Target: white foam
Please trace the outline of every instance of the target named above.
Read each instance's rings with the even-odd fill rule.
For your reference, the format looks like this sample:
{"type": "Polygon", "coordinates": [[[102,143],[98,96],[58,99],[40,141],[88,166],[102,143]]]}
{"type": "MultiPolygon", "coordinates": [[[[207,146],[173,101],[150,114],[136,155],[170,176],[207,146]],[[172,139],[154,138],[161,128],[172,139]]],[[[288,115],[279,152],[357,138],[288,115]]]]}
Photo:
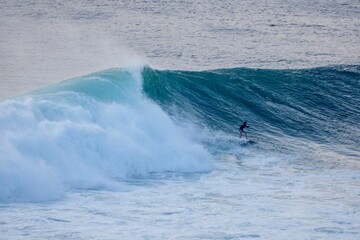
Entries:
{"type": "Polygon", "coordinates": [[[2,155],[0,157],[1,168],[0,173],[0,201],[44,201],[59,198],[68,190],[77,189],[121,189],[120,180],[140,176],[144,177],[153,172],[171,171],[180,172],[206,171],[210,169],[210,155],[203,147],[188,136],[184,134],[184,129],[174,124],[168,116],[161,108],[140,94],[141,85],[138,78],[131,101],[123,102],[102,102],[79,93],[62,92],[50,95],[29,96],[21,100],[11,100],[0,103],[0,131],[4,133],[0,137],[2,155]]]}

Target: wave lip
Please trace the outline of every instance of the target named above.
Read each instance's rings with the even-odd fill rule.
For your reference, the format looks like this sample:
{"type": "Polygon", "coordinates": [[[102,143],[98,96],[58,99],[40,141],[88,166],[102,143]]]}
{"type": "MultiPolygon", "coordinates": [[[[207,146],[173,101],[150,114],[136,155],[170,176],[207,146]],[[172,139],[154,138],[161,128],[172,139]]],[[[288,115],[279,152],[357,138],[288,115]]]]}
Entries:
{"type": "Polygon", "coordinates": [[[160,107],[142,95],[142,83],[141,70],[121,69],[113,69],[70,80],[34,92],[17,99],[8,100],[0,103],[0,128],[3,133],[0,139],[2,154],[0,158],[1,169],[0,174],[0,197],[0,202],[11,202],[46,201],[60,198],[68,191],[75,189],[121,189],[121,181],[129,178],[144,177],[155,172],[196,172],[208,171],[211,167],[211,157],[204,147],[186,134],[186,129],[176,125],[160,107]]]}

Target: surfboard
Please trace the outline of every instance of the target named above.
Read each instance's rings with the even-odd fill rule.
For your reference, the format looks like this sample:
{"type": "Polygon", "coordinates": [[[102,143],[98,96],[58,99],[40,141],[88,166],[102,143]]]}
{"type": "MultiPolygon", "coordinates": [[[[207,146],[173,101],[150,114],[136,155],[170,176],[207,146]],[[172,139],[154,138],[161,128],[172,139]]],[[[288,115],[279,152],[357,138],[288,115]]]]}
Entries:
{"type": "Polygon", "coordinates": [[[243,142],[241,142],[242,147],[243,146],[247,146],[251,145],[256,144],[256,143],[257,142],[252,139],[248,139],[243,142]]]}

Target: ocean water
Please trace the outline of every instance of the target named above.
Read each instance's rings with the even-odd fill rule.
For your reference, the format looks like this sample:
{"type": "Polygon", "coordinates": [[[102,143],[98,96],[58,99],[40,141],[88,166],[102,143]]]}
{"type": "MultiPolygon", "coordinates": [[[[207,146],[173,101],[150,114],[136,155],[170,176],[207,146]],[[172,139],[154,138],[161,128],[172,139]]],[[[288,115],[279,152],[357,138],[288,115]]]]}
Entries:
{"type": "Polygon", "coordinates": [[[1,1],[0,57],[0,239],[360,239],[360,99],[359,30],[360,3],[356,1],[144,1],[78,1],[72,2],[44,1],[1,1]],[[249,123],[248,134],[251,141],[239,137],[238,127],[246,119],[249,123]]]}

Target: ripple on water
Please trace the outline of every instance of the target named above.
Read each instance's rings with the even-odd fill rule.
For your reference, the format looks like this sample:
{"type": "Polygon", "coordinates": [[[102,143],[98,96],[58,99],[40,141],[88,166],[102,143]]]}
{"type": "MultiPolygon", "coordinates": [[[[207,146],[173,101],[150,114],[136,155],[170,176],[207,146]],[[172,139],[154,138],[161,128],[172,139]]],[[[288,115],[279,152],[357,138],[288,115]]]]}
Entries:
{"type": "Polygon", "coordinates": [[[336,227],[322,227],[318,228],[313,229],[317,232],[325,233],[330,234],[340,234],[344,233],[343,229],[336,227]]]}
{"type": "Polygon", "coordinates": [[[239,236],[240,240],[242,238],[260,238],[260,235],[256,234],[250,234],[246,235],[241,235],[239,236]]]}
{"type": "Polygon", "coordinates": [[[49,217],[48,216],[47,220],[58,222],[66,223],[70,223],[72,221],[61,219],[49,217]]]}

